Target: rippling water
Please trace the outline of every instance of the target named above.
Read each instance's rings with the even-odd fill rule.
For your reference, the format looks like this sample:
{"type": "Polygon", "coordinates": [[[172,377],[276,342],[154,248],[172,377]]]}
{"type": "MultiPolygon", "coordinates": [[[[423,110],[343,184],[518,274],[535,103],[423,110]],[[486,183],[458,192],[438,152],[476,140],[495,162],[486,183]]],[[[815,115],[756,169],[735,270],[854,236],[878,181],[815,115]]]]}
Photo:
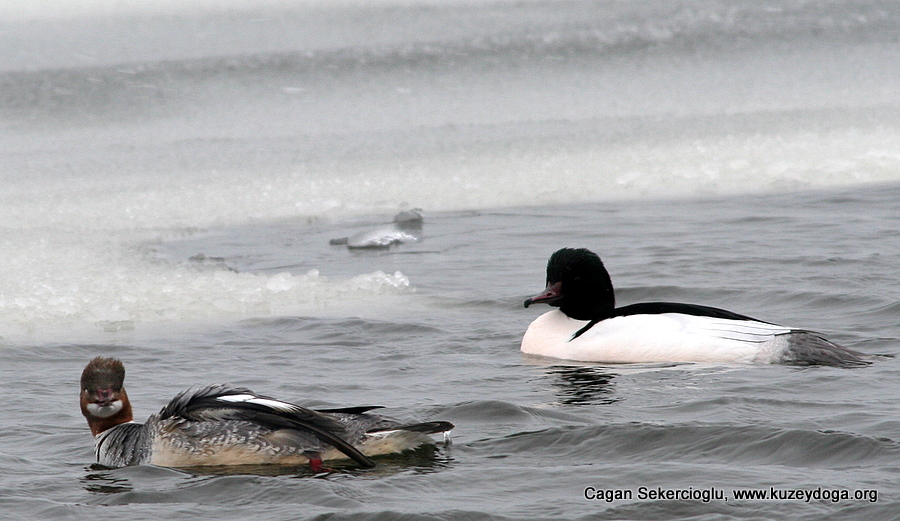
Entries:
{"type": "Polygon", "coordinates": [[[197,271],[263,273],[316,259],[323,276],[339,278],[368,268],[403,272],[411,285],[364,297],[353,316],[322,303],[321,313],[247,318],[226,324],[144,328],[106,333],[106,340],[91,343],[49,342],[5,346],[2,372],[7,395],[27,398],[6,403],[3,459],[9,473],[2,483],[5,507],[25,518],[155,516],[280,519],[311,518],[390,519],[419,513],[440,518],[661,518],[718,515],[736,519],[761,516],[882,518],[896,509],[898,441],[895,363],[891,357],[863,369],[674,364],[607,366],[524,357],[517,344],[536,311],[522,309],[522,298],[542,288],[545,257],[560,244],[588,245],[603,253],[624,303],[649,299],[684,300],[722,306],[773,321],[817,329],[837,341],[869,353],[897,355],[896,325],[897,185],[870,189],[740,198],[623,203],[438,213],[425,219],[422,241],[385,251],[355,253],[327,243],[327,237],[375,224],[366,220],[323,226],[290,223],[216,230],[153,245],[156,257],[195,265],[197,271]],[[97,354],[122,356],[129,368],[128,382],[137,417],[147,417],[184,386],[199,382],[228,381],[312,406],[382,403],[400,418],[441,418],[457,424],[450,446],[381,461],[374,470],[345,467],[326,477],[312,477],[303,469],[197,473],[151,468],[92,470],[90,436],[75,405],[78,373],[87,359],[97,354]],[[733,489],[877,490],[877,501],[737,501],[733,489]],[[639,491],[640,487],[724,491],[729,501],[679,500],[588,501],[585,488],[639,491]],[[220,259],[211,265],[188,260],[199,253],[220,259]],[[98,510],[97,505],[120,505],[128,510],[98,510]]]}
{"type": "Polygon", "coordinates": [[[0,433],[0,515],[16,519],[784,519],[883,519],[896,517],[900,452],[896,373],[900,238],[900,59],[900,12],[894,2],[540,2],[165,3],[147,4],[134,0],[118,11],[72,1],[53,11],[0,3],[0,43],[17,51],[0,55],[0,245],[0,386],[5,396],[0,433]],[[453,421],[452,443],[381,459],[373,470],[338,464],[335,473],[314,476],[305,469],[207,469],[201,472],[145,467],[110,470],[92,467],[92,440],[76,405],[80,370],[96,354],[123,358],[136,419],[146,418],[191,384],[228,382],[308,406],[384,405],[392,417],[453,421]],[[590,247],[604,257],[622,305],[651,299],[702,303],[784,325],[813,329],[848,347],[883,356],[872,366],[854,369],[702,364],[598,365],[528,357],[518,352],[521,334],[542,309],[523,309],[523,299],[543,289],[546,258],[562,246],[590,247]],[[418,207],[425,211],[417,240],[378,250],[352,250],[330,240],[390,227],[394,213],[418,207]],[[778,499],[739,499],[738,493],[754,490],[780,494],[778,499]],[[817,496],[786,498],[791,489],[817,496]]]}

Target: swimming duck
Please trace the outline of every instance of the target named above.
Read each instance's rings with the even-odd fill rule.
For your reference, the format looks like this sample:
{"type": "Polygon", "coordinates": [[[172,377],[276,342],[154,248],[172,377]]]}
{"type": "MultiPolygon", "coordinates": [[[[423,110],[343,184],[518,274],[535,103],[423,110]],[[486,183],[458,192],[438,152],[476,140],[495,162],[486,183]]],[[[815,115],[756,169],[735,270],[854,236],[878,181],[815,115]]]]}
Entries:
{"type": "Polygon", "coordinates": [[[544,303],[558,308],[542,315],[533,321],[523,337],[521,349],[524,353],[580,361],[612,363],[664,362],[708,362],[719,363],[742,362],[851,366],[868,364],[868,356],[832,343],[815,332],[784,327],[721,309],[700,305],[663,302],[639,303],[617,308],[611,279],[599,256],[587,249],[562,248],[551,255],[547,267],[547,284],[544,292],[525,301],[526,308],[533,304],[544,303]]]}
{"type": "Polygon", "coordinates": [[[370,413],[376,407],[312,410],[255,393],[249,389],[224,385],[213,385],[181,392],[143,424],[133,422],[132,409],[124,385],[125,370],[121,360],[98,357],[88,363],[81,376],[81,408],[95,439],[95,453],[99,464],[110,467],[149,464],[168,467],[253,464],[309,465],[315,472],[323,469],[322,460],[349,458],[366,467],[375,466],[369,456],[398,452],[432,442],[428,434],[448,433],[454,424],[443,421],[406,424],[370,413]]]}

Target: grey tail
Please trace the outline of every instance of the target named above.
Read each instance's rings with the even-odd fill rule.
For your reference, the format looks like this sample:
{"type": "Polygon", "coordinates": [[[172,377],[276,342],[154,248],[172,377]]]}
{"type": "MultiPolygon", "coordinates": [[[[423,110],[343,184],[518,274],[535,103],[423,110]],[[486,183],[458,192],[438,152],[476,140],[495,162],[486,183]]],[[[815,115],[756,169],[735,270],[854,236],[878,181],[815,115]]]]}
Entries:
{"type": "Polygon", "coordinates": [[[831,342],[813,332],[801,330],[794,330],[787,334],[788,346],[782,356],[781,363],[804,366],[813,365],[824,365],[842,367],[853,367],[864,366],[872,363],[873,356],[852,350],[831,342]]]}
{"type": "Polygon", "coordinates": [[[402,425],[379,429],[373,432],[381,430],[403,430],[413,432],[417,432],[425,434],[432,434],[450,431],[455,427],[451,422],[443,421],[433,421],[431,422],[426,422],[402,425]]]}

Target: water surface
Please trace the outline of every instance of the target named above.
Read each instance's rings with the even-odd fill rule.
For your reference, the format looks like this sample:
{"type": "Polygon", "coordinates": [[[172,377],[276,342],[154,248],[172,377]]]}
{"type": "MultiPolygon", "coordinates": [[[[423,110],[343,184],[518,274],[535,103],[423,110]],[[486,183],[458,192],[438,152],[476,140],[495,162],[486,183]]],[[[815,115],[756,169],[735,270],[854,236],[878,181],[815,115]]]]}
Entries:
{"type": "Polygon", "coordinates": [[[17,51],[0,55],[0,245],[0,387],[6,396],[0,440],[0,509],[16,519],[673,519],[885,519],[898,507],[897,339],[900,172],[899,10],[895,2],[584,2],[559,0],[526,2],[124,3],[120,12],[72,1],[51,10],[0,5],[0,45],[17,51]],[[150,468],[94,469],[90,433],[76,406],[79,371],[96,354],[123,358],[136,418],[144,419],[189,385],[228,382],[311,407],[381,404],[401,419],[442,419],[456,423],[451,444],[384,459],[372,470],[339,465],[336,473],[314,476],[305,469],[208,469],[204,472],[150,468]],[[520,335],[543,308],[522,308],[523,299],[543,289],[546,258],[561,246],[589,247],[604,257],[621,304],[662,299],[713,305],[787,326],[809,328],[863,352],[888,355],[869,367],[854,369],[702,364],[601,365],[526,357],[519,352],[520,335]],[[350,250],[329,240],[388,226],[396,212],[422,207],[425,216],[419,240],[382,250],[350,250]],[[737,499],[735,490],[819,492],[815,499],[737,499]],[[639,498],[641,489],[686,491],[683,499],[639,498]],[[586,490],[618,492],[623,500],[586,499],[586,490]],[[834,492],[860,493],[859,499],[830,500],[834,492]]]}

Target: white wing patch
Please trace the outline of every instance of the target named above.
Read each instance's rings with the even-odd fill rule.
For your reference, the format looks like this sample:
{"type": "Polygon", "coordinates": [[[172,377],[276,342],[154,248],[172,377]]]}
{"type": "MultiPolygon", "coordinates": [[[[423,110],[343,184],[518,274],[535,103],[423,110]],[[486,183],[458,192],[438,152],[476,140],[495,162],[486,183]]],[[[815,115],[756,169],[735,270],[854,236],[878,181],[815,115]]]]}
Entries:
{"type": "Polygon", "coordinates": [[[235,395],[228,395],[220,396],[216,399],[224,401],[231,402],[250,403],[267,407],[284,412],[295,412],[299,410],[299,408],[292,404],[271,399],[262,398],[251,394],[239,394],[235,395]]]}

